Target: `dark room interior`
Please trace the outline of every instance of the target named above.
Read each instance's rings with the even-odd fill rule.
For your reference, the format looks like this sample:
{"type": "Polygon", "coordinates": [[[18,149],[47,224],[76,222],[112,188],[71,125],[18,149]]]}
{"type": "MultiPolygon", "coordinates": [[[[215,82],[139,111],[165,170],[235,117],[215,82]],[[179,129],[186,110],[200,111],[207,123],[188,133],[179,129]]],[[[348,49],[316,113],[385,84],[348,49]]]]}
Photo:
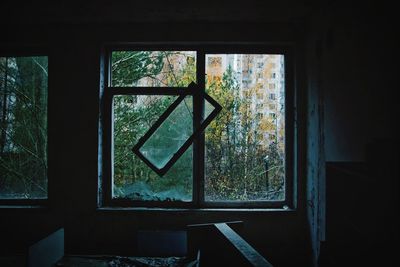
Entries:
{"type": "MultiPolygon", "coordinates": [[[[239,1],[126,0],[70,1],[19,1],[5,0],[0,2],[0,98],[0,149],[0,266],[322,266],[398,266],[398,220],[399,164],[397,86],[396,80],[398,53],[396,26],[397,9],[388,1],[333,1],[329,0],[239,1]],[[280,105],[286,105],[282,116],[269,113],[269,117],[283,133],[257,137],[261,144],[267,136],[281,140],[276,150],[284,157],[280,174],[283,180],[276,185],[271,179],[280,173],[266,170],[266,188],[281,188],[270,197],[250,199],[247,181],[243,192],[233,185],[223,201],[212,199],[225,193],[220,181],[231,178],[220,175],[212,181],[210,173],[223,173],[210,167],[226,143],[210,141],[228,108],[226,102],[235,93],[228,93],[224,101],[212,84],[219,66],[251,58],[253,54],[283,62],[280,105]],[[171,89],[170,93],[160,93],[161,97],[179,96],[176,109],[184,103],[191,108],[188,141],[171,154],[172,160],[161,167],[146,158],[153,150],[142,152],[153,133],[140,139],[135,151],[143,169],[135,172],[135,178],[147,175],[132,191],[156,179],[160,184],[171,169],[180,178],[182,161],[189,157],[189,200],[179,201],[169,195],[165,199],[147,200],[144,195],[129,196],[121,180],[128,171],[118,165],[118,136],[113,134],[119,126],[119,108],[134,103],[121,101],[133,97],[139,102],[160,91],[171,89]],[[193,75],[195,83],[184,82],[161,89],[154,85],[141,86],[134,78],[132,83],[118,67],[125,54],[135,56],[148,55],[145,51],[182,51],[186,65],[193,64],[194,74],[187,71],[182,75],[193,75]],[[29,97],[16,89],[24,71],[22,57],[29,59],[46,78],[46,93],[33,105],[46,107],[40,122],[17,114],[18,100],[29,97]],[[186,259],[186,265],[127,264],[128,257],[162,257],[171,259],[176,256],[186,259]],[[39,197],[13,187],[13,179],[20,179],[25,185],[29,175],[44,180],[39,197]],[[38,143],[44,144],[37,154],[29,148],[21,149],[13,138],[24,131],[38,143]],[[102,259],[105,265],[67,265],[67,257],[102,259]],[[203,112],[205,102],[213,106],[216,118],[208,121],[203,112]],[[36,164],[12,169],[24,154],[36,164]],[[182,99],[194,99],[190,107],[182,99]],[[45,131],[37,134],[30,125],[45,131]],[[206,98],[205,91],[219,103],[206,98]],[[210,183],[216,191],[207,191],[210,183]],[[8,94],[14,85],[15,95],[8,94]],[[12,78],[16,69],[20,76],[12,78]]],[[[236,156],[237,168],[227,167],[224,173],[246,172],[251,168],[244,157],[236,156]]],[[[162,70],[150,65],[148,70],[160,75],[168,62],[161,59],[162,70]]],[[[37,88],[43,86],[44,80],[24,75],[25,83],[30,77],[37,88]]],[[[245,116],[239,106],[231,117],[245,116]]],[[[228,75],[219,76],[223,89],[228,75]]],[[[253,118],[263,120],[263,113],[253,118]]],[[[129,149],[134,145],[124,139],[129,149]]],[[[275,95],[269,94],[269,100],[275,100],[275,95]]],[[[263,62],[254,67],[265,68],[263,62]]],[[[171,190],[180,190],[175,183],[171,190]]],[[[256,81],[264,79],[261,72],[256,81]]]]}

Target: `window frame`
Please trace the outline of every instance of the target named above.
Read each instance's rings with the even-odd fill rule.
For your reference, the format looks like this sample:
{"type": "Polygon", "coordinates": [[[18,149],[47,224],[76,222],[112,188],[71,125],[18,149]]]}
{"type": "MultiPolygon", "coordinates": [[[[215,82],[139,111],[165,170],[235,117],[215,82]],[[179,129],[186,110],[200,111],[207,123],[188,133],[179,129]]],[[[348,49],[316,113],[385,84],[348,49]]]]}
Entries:
{"type": "Polygon", "coordinates": [[[262,208],[270,209],[295,208],[295,197],[296,193],[295,180],[295,143],[295,102],[293,44],[282,44],[274,45],[267,43],[112,43],[103,45],[101,52],[100,67],[100,104],[99,127],[99,186],[98,207],[163,208],[262,208]],[[174,87],[111,87],[111,52],[116,51],[130,51],[196,51],[196,79],[197,87],[205,91],[206,65],[206,54],[279,54],[284,56],[285,90],[285,199],[281,201],[205,201],[204,194],[205,168],[205,135],[201,133],[193,143],[193,182],[192,201],[188,202],[160,201],[141,201],[124,198],[112,199],[113,168],[112,155],[113,124],[112,119],[112,100],[114,95],[192,95],[194,108],[194,126],[198,128],[202,119],[203,105],[201,93],[188,88],[174,87]]]}
{"type": "Polygon", "coordinates": [[[49,167],[50,152],[49,131],[50,133],[49,126],[50,117],[49,114],[49,104],[50,100],[49,96],[50,88],[50,54],[48,48],[40,45],[38,46],[25,46],[14,44],[15,45],[0,46],[0,57],[47,57],[48,62],[48,66],[47,73],[48,71],[47,88],[47,152],[47,171],[46,175],[47,185],[47,196],[44,198],[29,198],[25,199],[21,198],[8,199],[4,198],[0,198],[0,208],[9,206],[14,207],[27,207],[44,206],[48,205],[52,193],[50,187],[51,189],[51,183],[49,167]]]}

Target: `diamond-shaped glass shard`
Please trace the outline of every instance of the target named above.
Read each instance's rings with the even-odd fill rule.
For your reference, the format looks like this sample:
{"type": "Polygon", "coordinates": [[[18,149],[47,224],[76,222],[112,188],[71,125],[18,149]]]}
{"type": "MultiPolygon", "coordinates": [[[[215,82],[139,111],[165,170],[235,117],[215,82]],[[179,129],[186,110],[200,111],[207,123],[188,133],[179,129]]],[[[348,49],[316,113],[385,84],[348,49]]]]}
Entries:
{"type": "Polygon", "coordinates": [[[185,97],[162,123],[139,149],[140,153],[144,155],[149,161],[159,169],[163,168],[173,156],[193,133],[193,123],[192,116],[193,110],[192,97],[185,97]]]}
{"type": "Polygon", "coordinates": [[[194,140],[209,124],[221,110],[221,106],[213,99],[204,92],[195,96],[186,96],[182,95],[170,105],[167,109],[132,149],[135,154],[140,158],[153,170],[161,176],[165,174],[188,148],[192,144],[194,140]],[[193,111],[194,101],[204,98],[204,118],[198,127],[194,128],[193,111]]]}

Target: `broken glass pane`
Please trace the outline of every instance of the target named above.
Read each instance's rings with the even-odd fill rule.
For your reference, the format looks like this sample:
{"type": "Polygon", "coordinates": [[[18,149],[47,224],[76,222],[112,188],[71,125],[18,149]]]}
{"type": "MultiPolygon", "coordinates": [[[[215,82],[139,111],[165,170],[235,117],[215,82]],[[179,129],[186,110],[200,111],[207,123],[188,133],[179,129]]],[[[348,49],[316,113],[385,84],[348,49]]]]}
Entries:
{"type": "Polygon", "coordinates": [[[160,175],[163,175],[181,156],[198,135],[204,131],[204,130],[220,111],[221,107],[216,101],[206,94],[201,94],[206,103],[206,114],[208,117],[204,118],[199,126],[193,131],[193,108],[192,96],[180,96],[160,117],[160,118],[139,141],[132,149],[134,153],[138,155],[147,165],[160,175]],[[211,104],[214,109],[210,108],[211,104]]]}
{"type": "Polygon", "coordinates": [[[111,58],[111,86],[118,87],[186,87],[192,82],[196,82],[196,51],[113,51],[111,58]]]}
{"type": "Polygon", "coordinates": [[[162,169],[193,133],[193,104],[192,97],[187,97],[182,101],[178,105],[169,115],[156,130],[147,141],[143,144],[139,150],[149,161],[159,169],[162,169]]]}
{"type": "Polygon", "coordinates": [[[113,118],[114,122],[113,129],[113,192],[113,198],[128,198],[133,200],[156,201],[170,200],[179,201],[192,201],[192,151],[190,147],[166,174],[161,177],[157,174],[136,155],[131,149],[159,118],[165,111],[177,98],[177,96],[147,95],[120,95],[113,98],[113,118]]]}
{"type": "Polygon", "coordinates": [[[223,110],[205,131],[206,150],[205,165],[205,201],[276,201],[285,199],[285,91],[284,56],[276,54],[206,54],[206,92],[211,96],[222,106],[223,110]]]}
{"type": "Polygon", "coordinates": [[[0,57],[0,199],[20,199],[47,198],[47,116],[48,62],[47,57],[0,57]]]}

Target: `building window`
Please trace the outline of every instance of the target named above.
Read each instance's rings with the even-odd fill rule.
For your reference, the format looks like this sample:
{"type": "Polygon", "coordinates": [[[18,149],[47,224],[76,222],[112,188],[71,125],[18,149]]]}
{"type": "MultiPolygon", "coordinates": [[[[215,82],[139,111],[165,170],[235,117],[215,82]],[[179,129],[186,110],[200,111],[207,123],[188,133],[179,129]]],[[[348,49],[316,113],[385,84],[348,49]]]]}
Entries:
{"type": "MultiPolygon", "coordinates": [[[[105,55],[104,74],[106,83],[102,91],[101,125],[102,147],[102,205],[109,206],[189,207],[280,207],[291,204],[292,190],[288,181],[293,179],[288,161],[292,156],[292,148],[286,145],[287,122],[285,108],[281,112],[278,123],[272,123],[263,116],[263,105],[255,102],[260,93],[255,81],[242,82],[243,71],[250,72],[258,66],[248,63],[254,61],[259,54],[216,54],[203,49],[184,50],[174,49],[169,50],[131,49],[123,50],[111,47],[105,55]],[[261,137],[273,134],[279,136],[280,143],[261,137]],[[176,161],[169,163],[174,156],[176,161]],[[218,114],[218,106],[222,107],[218,114]]],[[[263,53],[263,59],[267,63],[270,58],[284,59],[286,55],[263,53]]],[[[280,98],[285,99],[286,90],[282,90],[280,98]]],[[[270,82],[266,78],[265,87],[270,82]]]]}
{"type": "Polygon", "coordinates": [[[18,56],[14,57],[0,57],[0,202],[6,202],[10,200],[18,200],[47,199],[47,102],[48,80],[48,58],[44,56],[35,56],[23,57],[18,56]]]}
{"type": "Polygon", "coordinates": [[[276,100],[276,96],[275,93],[271,93],[270,95],[269,93],[269,99],[272,100],[276,100]]]}

